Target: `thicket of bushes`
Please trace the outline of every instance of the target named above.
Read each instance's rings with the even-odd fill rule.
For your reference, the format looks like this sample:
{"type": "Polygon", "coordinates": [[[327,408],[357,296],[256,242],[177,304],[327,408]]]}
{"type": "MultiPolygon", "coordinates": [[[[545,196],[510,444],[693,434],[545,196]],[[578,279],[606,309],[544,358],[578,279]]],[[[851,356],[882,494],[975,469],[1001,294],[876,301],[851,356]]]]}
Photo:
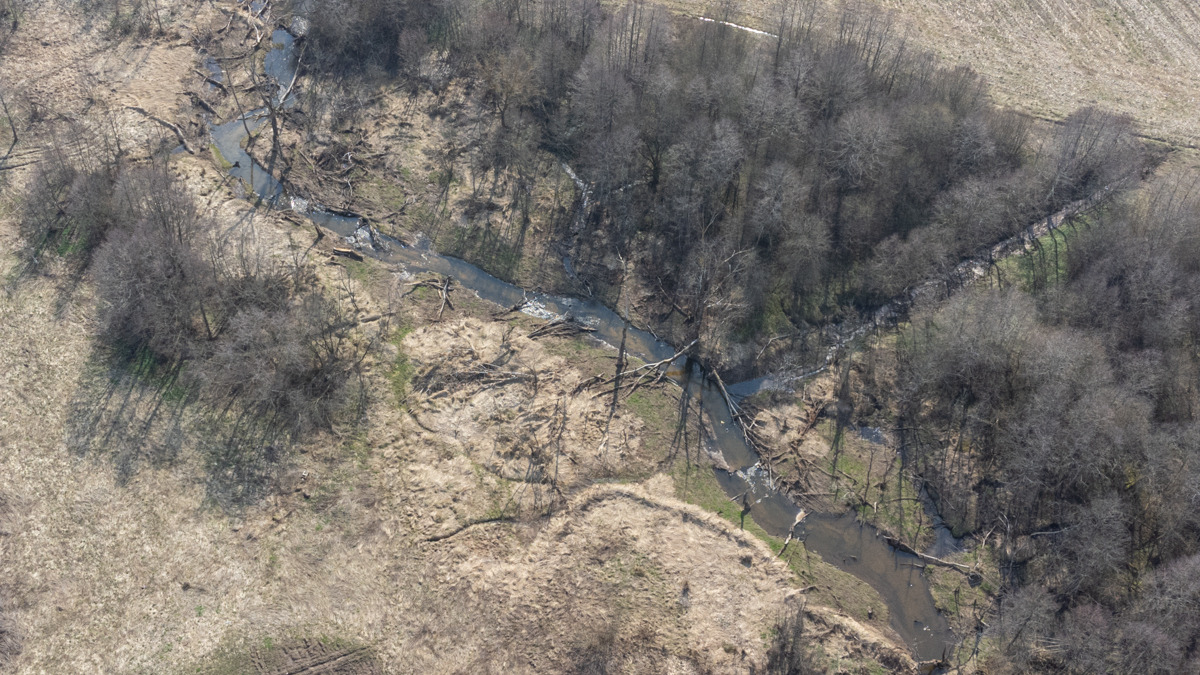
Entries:
{"type": "Polygon", "coordinates": [[[910,460],[938,497],[942,513],[966,531],[993,531],[1002,541],[1001,567],[1009,587],[992,630],[1002,651],[997,664],[1019,671],[1154,673],[1197,672],[1200,666],[1200,383],[1200,196],[1190,184],[1170,183],[1099,214],[1070,241],[1067,278],[1034,294],[1012,290],[965,295],[905,332],[902,353],[903,430],[910,460]]]}
{"type": "Polygon", "coordinates": [[[353,404],[362,361],[372,342],[357,329],[357,321],[328,293],[303,260],[272,257],[246,230],[218,221],[198,207],[196,200],[162,161],[134,165],[121,159],[114,146],[90,134],[64,134],[65,142],[48,151],[30,185],[22,217],[27,259],[33,267],[64,258],[69,267],[94,275],[98,305],[97,316],[102,340],[123,358],[150,358],[167,367],[181,369],[186,384],[219,409],[237,408],[265,425],[295,433],[329,425],[353,404]]]}

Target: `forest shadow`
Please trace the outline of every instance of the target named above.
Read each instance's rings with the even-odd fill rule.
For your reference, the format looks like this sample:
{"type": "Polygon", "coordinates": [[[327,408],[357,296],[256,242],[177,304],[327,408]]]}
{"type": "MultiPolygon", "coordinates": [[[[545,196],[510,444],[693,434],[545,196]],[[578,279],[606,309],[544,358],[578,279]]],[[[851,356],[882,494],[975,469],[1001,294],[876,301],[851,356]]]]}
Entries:
{"type": "Polygon", "coordinates": [[[70,402],[67,426],[67,447],[76,456],[106,456],[112,463],[119,484],[124,485],[144,468],[171,466],[177,459],[186,434],[183,421],[195,398],[181,380],[181,365],[159,362],[146,349],[114,350],[96,347],[89,359],[89,365],[70,402]]]}
{"type": "Polygon", "coordinates": [[[118,349],[95,347],[89,361],[89,365],[70,402],[65,442],[72,455],[108,460],[119,485],[126,486],[144,470],[170,468],[184,460],[184,452],[196,452],[203,475],[206,501],[226,511],[234,511],[261,500],[277,484],[292,437],[277,424],[257,419],[245,412],[234,412],[232,404],[220,410],[202,400],[194,383],[189,380],[183,363],[158,360],[147,348],[118,349]]]}

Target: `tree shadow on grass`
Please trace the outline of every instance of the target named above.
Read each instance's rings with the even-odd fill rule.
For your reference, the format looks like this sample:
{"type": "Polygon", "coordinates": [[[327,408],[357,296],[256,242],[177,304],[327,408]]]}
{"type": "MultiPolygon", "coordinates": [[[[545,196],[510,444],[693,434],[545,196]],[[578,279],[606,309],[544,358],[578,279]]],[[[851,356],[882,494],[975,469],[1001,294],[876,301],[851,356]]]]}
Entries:
{"type": "Polygon", "coordinates": [[[288,465],[293,435],[273,420],[264,420],[246,411],[208,411],[196,424],[198,450],[203,462],[206,475],[206,497],[209,502],[226,511],[234,511],[259,501],[278,487],[280,480],[288,465]]]}
{"type": "Polygon", "coordinates": [[[143,468],[169,466],[177,460],[186,435],[184,418],[196,399],[181,377],[183,364],[162,362],[146,349],[116,350],[95,348],[89,361],[89,365],[72,399],[67,427],[67,447],[73,453],[79,455],[106,456],[112,461],[119,484],[125,484],[143,468]]]}
{"type": "Polygon", "coordinates": [[[207,501],[223,510],[234,511],[261,500],[276,486],[285,466],[292,437],[271,420],[261,420],[231,405],[220,411],[201,399],[185,372],[185,363],[161,361],[146,349],[117,350],[96,347],[89,366],[71,401],[66,443],[73,455],[106,458],[111,462],[119,485],[125,485],[143,469],[172,467],[183,460],[184,452],[195,453],[203,469],[207,501]]]}

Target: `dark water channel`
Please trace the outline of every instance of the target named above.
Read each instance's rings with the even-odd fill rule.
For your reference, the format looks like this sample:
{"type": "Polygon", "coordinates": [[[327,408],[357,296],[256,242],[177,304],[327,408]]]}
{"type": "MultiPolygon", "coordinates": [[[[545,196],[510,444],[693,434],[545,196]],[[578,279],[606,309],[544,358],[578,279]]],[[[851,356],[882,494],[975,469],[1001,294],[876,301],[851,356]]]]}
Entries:
{"type": "MultiPolygon", "coordinates": [[[[334,214],[288,193],[269,168],[257,164],[241,147],[248,134],[268,122],[264,109],[211,128],[213,143],[232,167],[229,172],[255,193],[247,197],[261,199],[276,208],[291,208],[346,239],[364,254],[401,268],[409,274],[433,273],[450,277],[485,300],[507,308],[525,302],[524,312],[545,318],[568,316],[595,329],[593,336],[610,345],[620,344],[624,323],[619,315],[594,299],[569,298],[528,291],[505,282],[460,259],[436,254],[425,240],[410,246],[370,230],[359,217],[334,214]]],[[[810,514],[796,529],[795,536],[828,563],[855,576],[875,588],[889,608],[891,624],[920,660],[938,659],[956,640],[935,606],[918,557],[892,549],[874,528],[858,523],[852,513],[842,514],[810,514]]],[[[749,516],[769,533],[782,539],[791,531],[800,508],[772,484],[735,421],[718,385],[696,364],[683,355],[669,366],[668,373],[703,409],[711,423],[712,435],[704,440],[710,454],[719,454],[729,470],[716,470],[718,481],[730,498],[748,493],[749,516]]],[[[279,29],[271,36],[276,48],[265,59],[269,75],[280,85],[280,95],[291,82],[297,66],[291,34],[279,29]]],[[[648,332],[630,327],[625,338],[626,350],[647,362],[663,361],[679,351],[648,332]]],[[[755,392],[764,380],[760,379],[728,388],[734,397],[755,392]]]]}

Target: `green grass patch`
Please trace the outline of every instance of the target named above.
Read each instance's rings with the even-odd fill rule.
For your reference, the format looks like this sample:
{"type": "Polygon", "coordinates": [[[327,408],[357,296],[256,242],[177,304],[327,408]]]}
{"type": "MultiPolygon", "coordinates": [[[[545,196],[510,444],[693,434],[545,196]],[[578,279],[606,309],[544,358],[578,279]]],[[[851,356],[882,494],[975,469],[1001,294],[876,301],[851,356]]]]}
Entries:
{"type": "MultiPolygon", "coordinates": [[[[597,374],[607,378],[615,375],[616,360],[618,355],[617,351],[598,341],[586,336],[572,336],[574,337],[542,339],[542,343],[546,353],[563,358],[576,370],[583,374],[597,374]]],[[[640,360],[627,354],[626,369],[636,368],[644,363],[640,360]]],[[[541,319],[530,319],[522,329],[527,327],[531,330],[544,323],[541,319]]],[[[522,316],[519,321],[526,321],[522,316]]],[[[600,390],[592,389],[593,393],[600,390]]]]}
{"type": "MultiPolygon", "coordinates": [[[[353,459],[360,470],[365,470],[369,469],[369,461],[371,454],[371,447],[367,440],[366,434],[365,430],[360,429],[343,442],[343,448],[346,457],[353,459]]],[[[351,485],[350,490],[354,489],[351,485]]]]}
{"type": "Polygon", "coordinates": [[[782,300],[782,292],[776,291],[770,294],[760,307],[735,328],[732,334],[733,340],[737,342],[746,342],[758,335],[776,335],[794,332],[795,328],[784,311],[782,300]]]}
{"type": "Polygon", "coordinates": [[[861,520],[898,536],[918,550],[931,544],[935,535],[930,518],[925,512],[916,487],[904,473],[900,457],[893,449],[862,439],[853,428],[844,428],[836,453],[833,449],[836,430],[834,421],[824,421],[817,426],[818,433],[830,443],[831,449],[822,468],[834,475],[830,487],[836,499],[856,510],[861,520]]]}
{"type": "Polygon", "coordinates": [[[643,421],[650,432],[663,436],[669,437],[673,432],[677,415],[675,402],[667,393],[661,390],[648,390],[634,391],[625,401],[626,408],[643,421]]]}
{"type": "MultiPolygon", "coordinates": [[[[451,171],[447,169],[445,170],[435,170],[430,172],[427,177],[429,182],[442,188],[459,182],[456,175],[451,171]]],[[[411,179],[411,172],[403,175],[407,179],[411,179]]]]}
{"type": "MultiPolygon", "coordinates": [[[[793,542],[783,556],[795,576],[797,585],[811,587],[808,596],[816,603],[836,608],[861,621],[878,625],[888,625],[888,608],[876,591],[863,581],[827,563],[817,554],[810,551],[800,542],[793,542]]],[[[783,548],[783,540],[766,532],[748,515],[742,520],[740,504],[731,501],[721,488],[709,466],[693,465],[689,467],[677,464],[672,474],[677,495],[686,501],[716,513],[766,543],[777,556],[783,548]]]]}
{"type": "Polygon", "coordinates": [[[231,169],[233,165],[228,161],[215,143],[210,143],[209,148],[215,162],[222,171],[227,171],[231,169]]]}
{"type": "MultiPolygon", "coordinates": [[[[385,209],[392,211],[399,211],[403,209],[408,195],[401,183],[368,173],[364,175],[361,182],[360,195],[368,200],[376,202],[385,209]]],[[[402,169],[402,174],[407,169],[402,169]]]]}
{"type": "Polygon", "coordinates": [[[391,392],[396,398],[396,405],[403,407],[405,402],[408,398],[408,385],[413,382],[413,363],[404,352],[396,353],[396,359],[391,364],[391,368],[388,372],[388,381],[391,385],[391,392]]]}
{"type": "MultiPolygon", "coordinates": [[[[350,278],[363,284],[369,286],[387,278],[388,274],[384,268],[380,265],[368,260],[358,261],[346,258],[342,262],[350,278]]],[[[422,287],[420,290],[429,290],[422,287]]]]}
{"type": "Polygon", "coordinates": [[[517,278],[522,262],[523,252],[513,242],[502,236],[498,226],[485,224],[466,227],[454,227],[446,228],[437,246],[438,250],[469,261],[487,272],[503,280],[511,280],[517,278]]]}
{"type": "Polygon", "coordinates": [[[513,515],[509,508],[513,506],[513,496],[518,487],[517,483],[497,475],[487,470],[482,464],[472,461],[472,468],[475,475],[478,488],[487,495],[488,507],[482,516],[483,520],[502,518],[513,515]]]}
{"type": "Polygon", "coordinates": [[[403,340],[413,330],[410,324],[402,323],[395,330],[391,338],[391,342],[397,349],[396,355],[387,374],[388,381],[398,407],[406,408],[406,402],[415,368],[410,358],[403,348],[403,340]]]}
{"type": "Polygon", "coordinates": [[[1089,223],[1087,216],[1081,216],[1074,227],[1064,225],[1037,239],[1037,248],[1006,258],[998,263],[1000,277],[1007,283],[1015,283],[1024,291],[1033,292],[1059,284],[1067,278],[1068,268],[1068,254],[1071,243],[1089,223]]]}
{"type": "Polygon", "coordinates": [[[86,248],[85,241],[78,239],[65,238],[59,242],[56,252],[60,257],[70,257],[84,252],[86,248]]]}
{"type": "Polygon", "coordinates": [[[159,395],[164,401],[171,402],[182,401],[188,397],[189,391],[182,383],[182,365],[174,363],[162,358],[146,347],[125,348],[118,346],[114,354],[114,363],[120,367],[113,373],[129,375],[145,387],[159,390],[159,395]]]}

